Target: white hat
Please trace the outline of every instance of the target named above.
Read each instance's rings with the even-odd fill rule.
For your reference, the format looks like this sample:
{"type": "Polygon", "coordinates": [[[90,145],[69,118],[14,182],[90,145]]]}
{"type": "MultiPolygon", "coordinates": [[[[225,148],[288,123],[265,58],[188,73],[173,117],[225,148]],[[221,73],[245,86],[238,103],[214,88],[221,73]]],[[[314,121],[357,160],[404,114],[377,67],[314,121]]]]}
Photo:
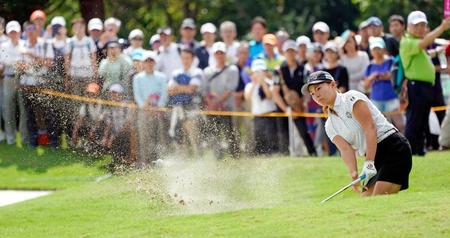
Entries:
{"type": "Polygon", "coordinates": [[[217,42],[213,44],[212,49],[213,54],[215,54],[215,53],[220,51],[226,53],[227,49],[226,51],[226,46],[224,42],[217,42]]]}
{"type": "Polygon", "coordinates": [[[260,59],[257,59],[253,60],[253,61],[251,65],[251,70],[252,72],[263,71],[267,70],[267,65],[265,61],[266,60],[260,59]]]}
{"type": "Polygon", "coordinates": [[[332,51],[337,53],[338,51],[335,43],[330,41],[326,43],[323,49],[323,52],[326,52],[328,50],[332,50],[332,51]]]}
{"type": "Polygon", "coordinates": [[[121,25],[121,21],[118,19],[113,17],[109,17],[111,18],[106,19],[104,23],[104,27],[105,26],[112,24],[116,25],[119,29],[121,25]]]}
{"type": "Polygon", "coordinates": [[[297,49],[297,45],[295,41],[291,40],[288,40],[284,42],[282,48],[283,52],[288,51],[286,50],[292,49],[296,51],[297,49]]]}
{"type": "Polygon", "coordinates": [[[21,32],[21,27],[19,23],[20,22],[14,21],[9,21],[6,26],[6,33],[8,34],[13,31],[17,32],[17,33],[21,32]]]}
{"type": "Polygon", "coordinates": [[[60,16],[56,16],[52,18],[51,23],[52,27],[53,25],[57,25],[57,24],[62,26],[64,27],[66,26],[66,22],[64,18],[65,17],[60,16]]]}
{"type": "Polygon", "coordinates": [[[88,25],[88,31],[95,30],[97,30],[102,31],[103,29],[103,25],[102,21],[98,18],[91,18],[93,19],[89,20],[88,25]]]}
{"type": "Polygon", "coordinates": [[[123,93],[124,91],[124,89],[122,85],[117,83],[116,84],[112,84],[109,88],[109,91],[112,92],[123,93]]]}
{"type": "Polygon", "coordinates": [[[153,51],[149,50],[147,52],[146,50],[143,54],[143,56],[141,60],[144,61],[148,60],[146,59],[151,59],[155,61],[156,63],[158,59],[158,55],[153,51]]]}
{"type": "Polygon", "coordinates": [[[149,45],[153,45],[155,42],[160,41],[160,35],[158,34],[153,35],[150,39],[149,43],[151,44],[149,45]]]}
{"type": "Polygon", "coordinates": [[[330,32],[329,26],[324,22],[320,21],[318,22],[317,22],[313,25],[312,30],[314,32],[319,31],[327,33],[330,32]]]}
{"type": "Polygon", "coordinates": [[[311,44],[311,42],[310,38],[304,35],[300,36],[296,39],[297,46],[299,46],[303,44],[307,46],[311,44]]]}
{"type": "Polygon", "coordinates": [[[369,40],[369,47],[371,50],[375,48],[383,48],[381,49],[385,48],[385,43],[383,39],[384,38],[378,37],[370,37],[369,40]]]}
{"type": "Polygon", "coordinates": [[[426,15],[421,11],[413,11],[408,15],[408,19],[407,20],[408,24],[412,24],[414,25],[422,22],[427,23],[428,23],[426,15]]]}
{"type": "Polygon", "coordinates": [[[144,37],[144,33],[139,29],[133,29],[129,34],[128,39],[131,40],[134,38],[138,37],[142,38],[144,37]]]}
{"type": "Polygon", "coordinates": [[[202,25],[200,30],[201,34],[208,32],[209,33],[216,33],[216,29],[217,30],[215,25],[211,23],[207,22],[209,23],[206,23],[202,25]]]}

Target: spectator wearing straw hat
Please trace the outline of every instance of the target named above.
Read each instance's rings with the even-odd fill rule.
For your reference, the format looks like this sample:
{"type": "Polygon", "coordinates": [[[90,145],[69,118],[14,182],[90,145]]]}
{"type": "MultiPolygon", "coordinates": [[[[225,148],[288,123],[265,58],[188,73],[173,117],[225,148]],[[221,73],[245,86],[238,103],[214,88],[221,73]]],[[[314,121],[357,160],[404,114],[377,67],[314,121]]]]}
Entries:
{"type": "Polygon", "coordinates": [[[403,64],[407,81],[407,91],[409,102],[406,117],[407,117],[406,124],[405,135],[408,139],[411,145],[413,155],[425,155],[425,132],[428,125],[428,119],[433,97],[433,85],[435,82],[435,69],[425,50],[428,46],[432,44],[437,37],[450,28],[450,18],[445,19],[437,28],[426,34],[428,21],[426,15],[420,11],[413,11],[408,16],[408,23],[407,34],[402,39],[400,43],[400,54],[403,64]]]}
{"type": "Polygon", "coordinates": [[[18,67],[22,62],[23,57],[22,54],[25,44],[25,42],[20,39],[21,31],[21,25],[16,21],[9,21],[6,26],[6,32],[9,40],[1,45],[0,46],[0,67],[3,68],[3,96],[1,100],[3,103],[3,117],[5,124],[5,131],[7,144],[14,144],[16,141],[16,108],[20,108],[19,129],[22,135],[26,135],[27,131],[25,109],[23,102],[19,97],[18,86],[18,79],[20,75],[20,68],[18,67]]]}
{"type": "Polygon", "coordinates": [[[215,65],[215,60],[211,52],[213,44],[215,43],[216,35],[216,28],[214,24],[210,23],[206,23],[201,26],[201,27],[200,31],[202,35],[203,40],[198,48],[195,49],[195,54],[198,59],[198,67],[202,70],[211,65],[211,66],[215,65]]]}
{"type": "Polygon", "coordinates": [[[133,29],[129,34],[128,39],[130,43],[130,46],[123,51],[123,53],[131,57],[131,54],[134,50],[139,49],[143,50],[143,45],[144,33],[139,29],[133,29]]]}

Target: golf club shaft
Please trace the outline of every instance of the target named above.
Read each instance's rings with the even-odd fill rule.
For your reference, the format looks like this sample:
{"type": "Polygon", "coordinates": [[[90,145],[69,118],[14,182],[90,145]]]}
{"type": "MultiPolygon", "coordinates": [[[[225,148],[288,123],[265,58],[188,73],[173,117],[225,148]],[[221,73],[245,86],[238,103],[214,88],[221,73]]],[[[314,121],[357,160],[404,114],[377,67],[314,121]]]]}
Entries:
{"type": "Polygon", "coordinates": [[[360,182],[365,179],[365,176],[362,176],[360,177],[344,187],[339,190],[322,201],[321,200],[321,204],[329,200],[335,196],[341,193],[350,187],[355,185],[359,183],[360,182]]]}

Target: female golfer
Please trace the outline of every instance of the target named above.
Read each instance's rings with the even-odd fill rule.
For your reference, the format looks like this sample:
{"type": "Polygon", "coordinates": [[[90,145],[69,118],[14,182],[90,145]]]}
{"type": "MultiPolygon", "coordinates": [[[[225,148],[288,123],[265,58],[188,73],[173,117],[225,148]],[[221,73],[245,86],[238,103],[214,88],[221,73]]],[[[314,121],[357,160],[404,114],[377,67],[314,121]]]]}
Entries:
{"type": "MultiPolygon", "coordinates": [[[[309,93],[315,101],[324,108],[324,112],[329,114],[325,126],[326,133],[332,142],[337,146],[353,180],[358,179],[356,156],[356,150],[361,156],[365,154],[365,161],[360,176],[366,175],[363,181],[363,195],[367,196],[385,194],[392,194],[408,188],[408,179],[412,164],[412,158],[410,146],[407,140],[381,113],[364,94],[351,90],[345,93],[338,92],[334,78],[328,72],[318,71],[310,75],[301,90],[304,95],[309,93]]],[[[358,191],[356,185],[353,190],[358,191]]]]}

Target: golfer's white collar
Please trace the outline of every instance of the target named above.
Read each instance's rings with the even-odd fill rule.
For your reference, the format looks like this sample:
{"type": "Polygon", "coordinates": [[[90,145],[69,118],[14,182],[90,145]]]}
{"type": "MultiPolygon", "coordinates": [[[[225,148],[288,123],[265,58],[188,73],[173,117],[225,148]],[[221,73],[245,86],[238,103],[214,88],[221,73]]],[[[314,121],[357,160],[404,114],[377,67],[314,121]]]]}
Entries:
{"type": "Polygon", "coordinates": [[[333,109],[336,109],[341,103],[343,94],[338,92],[336,95],[335,101],[334,104],[333,109]]]}

